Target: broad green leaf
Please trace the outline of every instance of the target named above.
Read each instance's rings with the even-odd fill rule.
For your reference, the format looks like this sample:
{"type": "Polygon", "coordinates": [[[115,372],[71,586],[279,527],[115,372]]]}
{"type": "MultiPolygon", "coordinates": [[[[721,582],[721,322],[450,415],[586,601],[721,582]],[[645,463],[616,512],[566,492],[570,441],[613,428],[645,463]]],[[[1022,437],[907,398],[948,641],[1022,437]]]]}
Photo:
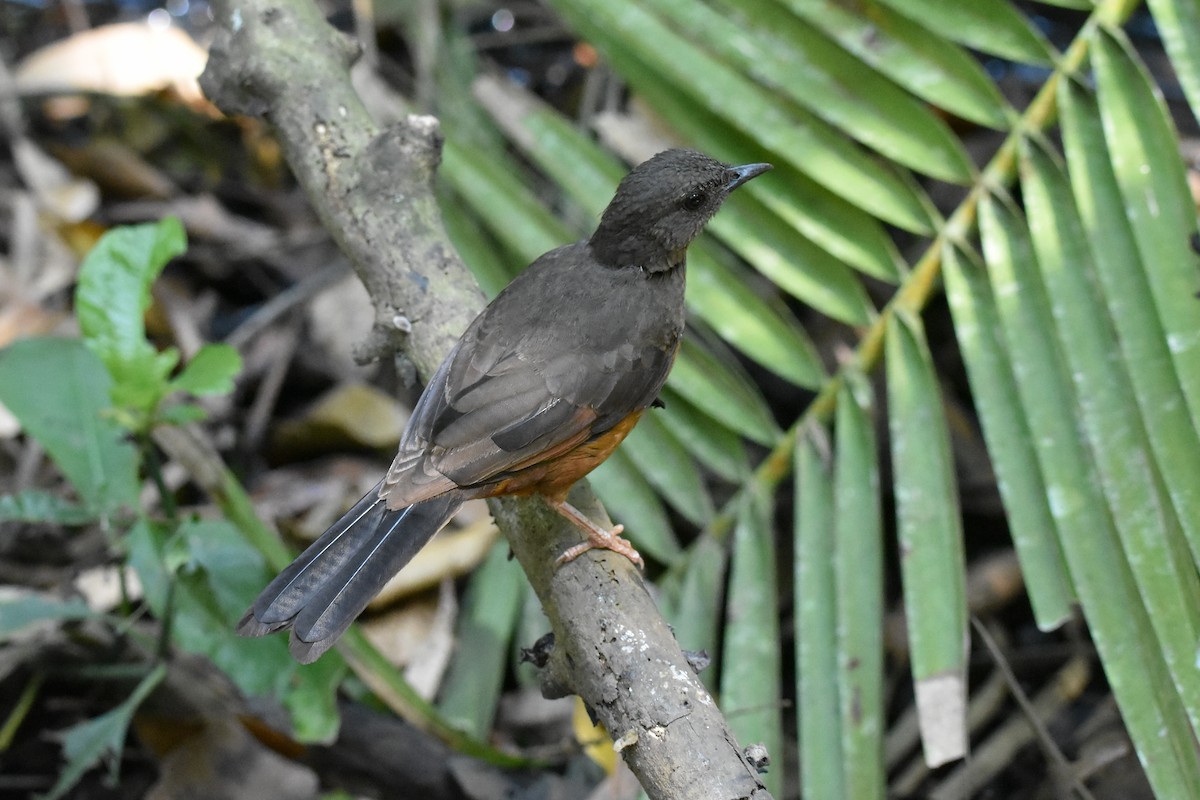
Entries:
{"type": "Polygon", "coordinates": [[[471,577],[458,621],[455,653],[441,689],[438,708],[452,725],[480,739],[485,739],[490,732],[504,680],[510,642],[519,618],[524,595],[523,588],[524,578],[518,566],[510,560],[508,543],[501,538],[492,547],[487,557],[471,577]]]}
{"type": "Polygon", "coordinates": [[[1158,31],[1161,35],[1175,73],[1191,107],[1194,116],[1200,119],[1200,4],[1193,0],[1149,0],[1148,4],[1152,12],[1158,31]]]}
{"type": "MultiPolygon", "coordinates": [[[[207,656],[246,693],[286,697],[290,692],[299,691],[308,699],[324,698],[324,706],[310,706],[306,711],[303,730],[327,742],[338,726],[333,696],[300,688],[300,684],[311,679],[320,685],[329,685],[328,666],[301,667],[289,656],[286,637],[246,638],[234,634],[236,623],[264,585],[273,577],[260,554],[225,520],[189,520],[182,522],[174,536],[157,523],[141,519],[128,534],[129,563],[138,572],[150,610],[160,617],[168,611],[168,597],[172,604],[172,640],[183,650],[207,656]]],[[[335,655],[325,657],[344,671],[344,663],[335,655]]]]}
{"type": "Polygon", "coordinates": [[[184,391],[197,396],[229,394],[234,388],[233,381],[242,368],[242,360],[236,349],[228,345],[219,343],[210,343],[201,347],[178,375],[171,383],[171,389],[184,391]]]}
{"type": "Polygon", "coordinates": [[[799,432],[795,458],[795,483],[796,499],[794,562],[796,669],[798,707],[797,712],[802,797],[844,798],[842,762],[842,723],[838,681],[837,588],[835,569],[836,540],[832,478],[827,462],[828,434],[822,430],[799,432]]]}
{"type": "Polygon", "coordinates": [[[1169,511],[1161,505],[1151,466],[1152,460],[1132,389],[1110,322],[1096,295],[1090,254],[1066,179],[1052,157],[1038,146],[1023,141],[1021,152],[1022,183],[1035,252],[1081,409],[1081,421],[1091,443],[1097,470],[1116,527],[1178,691],[1196,726],[1200,721],[1200,673],[1195,668],[1195,647],[1200,638],[1200,588],[1192,558],[1177,561],[1177,553],[1188,555],[1186,546],[1173,547],[1169,511]]]}
{"type": "Polygon", "coordinates": [[[644,72],[625,62],[616,47],[626,48],[695,103],[708,107],[744,134],[845,199],[904,229],[920,233],[931,231],[930,211],[917,188],[893,169],[877,162],[816,116],[796,108],[784,110],[772,93],[702,51],[636,3],[628,0],[559,0],[552,4],[576,29],[591,39],[638,88],[644,72]]]}
{"type": "Polygon", "coordinates": [[[28,592],[0,598],[0,640],[7,639],[31,625],[45,620],[76,620],[97,616],[97,612],[93,612],[84,601],[78,598],[61,599],[29,591],[28,592]]]}
{"type": "Polygon", "coordinates": [[[61,732],[65,763],[54,786],[43,796],[43,800],[56,800],[67,795],[87,771],[103,763],[107,764],[110,779],[115,781],[118,776],[122,753],[129,725],[137,708],[167,676],[166,664],[159,664],[142,679],[129,697],[110,711],[96,718],[82,722],[61,732]]]}
{"type": "Polygon", "coordinates": [[[879,4],[854,4],[830,0],[783,0],[784,5],[832,38],[864,62],[888,76],[927,102],[982,125],[997,129],[1006,128],[1013,113],[1000,92],[976,59],[958,46],[931,32],[929,28],[879,4]]]}
{"type": "Polygon", "coordinates": [[[344,662],[337,658],[321,658],[316,662],[296,667],[297,679],[290,684],[281,699],[290,716],[294,738],[299,742],[330,743],[336,740],[340,725],[340,718],[337,706],[339,699],[339,688],[346,677],[346,667],[344,662]]]}
{"type": "Polygon", "coordinates": [[[838,395],[834,471],[834,519],[839,701],[841,722],[843,783],[845,796],[859,800],[883,799],[885,792],[883,753],[883,538],[879,491],[879,470],[873,423],[871,419],[871,386],[861,374],[850,372],[838,395]]]}
{"type": "Polygon", "coordinates": [[[1196,207],[1185,181],[1176,136],[1160,95],[1122,33],[1097,29],[1091,41],[1100,111],[1116,177],[1122,193],[1127,213],[1143,263],[1154,267],[1146,272],[1194,425],[1200,428],[1200,312],[1195,295],[1200,286],[1196,255],[1188,244],[1196,228],[1196,207]]]}
{"type": "Polygon", "coordinates": [[[1179,401],[1182,391],[1155,305],[1144,300],[1152,296],[1147,271],[1141,259],[1112,168],[1094,94],[1070,80],[1060,88],[1060,109],[1065,147],[1075,199],[1088,238],[1107,312],[1112,318],[1122,354],[1160,472],[1189,539],[1194,558],[1200,564],[1200,486],[1193,478],[1200,474],[1200,438],[1185,405],[1179,401]]]}
{"type": "Polygon", "coordinates": [[[901,570],[904,586],[904,602],[918,712],[927,765],[934,767],[965,756],[967,745],[966,714],[966,661],[969,642],[962,530],[954,468],[939,383],[919,319],[897,309],[888,319],[885,347],[889,422],[901,570]]]}
{"type": "Polygon", "coordinates": [[[86,509],[105,516],[122,507],[135,507],[138,493],[136,449],[126,440],[123,429],[106,415],[112,381],[98,357],[78,340],[42,338],[19,341],[0,351],[0,401],[16,416],[27,433],[39,442],[77,491],[86,509]]]}
{"type": "Polygon", "coordinates": [[[689,337],[685,337],[667,383],[701,410],[728,427],[761,444],[769,444],[776,440],[781,433],[765,403],[748,377],[734,366],[721,360],[689,337]]]}
{"type": "Polygon", "coordinates": [[[961,145],[945,123],[897,86],[770,0],[722,0],[716,8],[698,0],[643,0],[642,5],[661,17],[669,25],[744,74],[776,93],[777,102],[792,101],[892,160],[938,179],[956,183],[967,183],[973,168],[961,145]]]}
{"type": "Polygon", "coordinates": [[[663,424],[654,413],[646,413],[623,444],[623,448],[643,474],[677,512],[697,526],[703,526],[712,518],[714,511],[712,500],[702,477],[683,445],[663,424]]]}
{"type": "Polygon", "coordinates": [[[1043,65],[1051,65],[1051,48],[1045,39],[1017,9],[1015,5],[1007,0],[973,0],[964,3],[959,0],[873,0],[884,4],[941,35],[970,47],[1015,61],[1043,65]]]}
{"type": "Polygon", "coordinates": [[[999,317],[982,262],[949,246],[942,250],[946,289],[959,346],[962,352],[989,454],[993,463],[1010,530],[1038,627],[1050,631],[1072,618],[1075,597],[1050,512],[1046,491],[1026,418],[1021,414],[1016,385],[1007,350],[1001,337],[999,317]]]}
{"type": "Polygon", "coordinates": [[[113,379],[113,403],[140,413],[152,410],[165,393],[167,377],[178,361],[178,353],[172,349],[158,353],[146,339],[143,316],[150,303],[150,287],[168,261],[184,251],[186,243],[183,227],[176,218],[167,218],[158,223],[118,227],[107,232],[89,253],[81,266],[75,300],[76,312],[85,342],[99,355],[113,379]]]}
{"type": "Polygon", "coordinates": [[[626,534],[642,554],[668,564],[673,563],[680,555],[681,549],[662,503],[646,478],[633,462],[628,454],[620,448],[588,475],[588,481],[616,521],[626,526],[626,534]]]}
{"type": "Polygon", "coordinates": [[[1068,567],[1115,696],[1155,791],[1165,797],[1190,796],[1200,790],[1200,769],[1189,723],[1173,686],[1151,624],[1109,516],[1093,462],[1078,426],[1077,405],[1059,347],[1054,337],[1049,302],[1040,283],[1027,229],[1015,212],[987,196],[981,205],[981,230],[1002,330],[1013,359],[1019,397],[1029,424],[1068,567]]]}
{"type": "MultiPolygon", "coordinates": [[[[781,701],[781,654],[776,573],[777,557],[774,541],[771,498],[760,489],[752,489],[743,496],[733,537],[728,593],[725,609],[726,622],[723,650],[728,656],[721,671],[721,706],[728,716],[730,728],[740,743],[763,743],[773,759],[783,752],[781,701]]],[[[776,767],[761,778],[775,797],[781,794],[783,769],[776,767]]]]}
{"type": "Polygon", "coordinates": [[[96,520],[96,514],[89,509],[50,493],[36,490],[26,490],[13,495],[0,495],[0,523],[11,521],[46,523],[69,526],[85,524],[96,520]]]}

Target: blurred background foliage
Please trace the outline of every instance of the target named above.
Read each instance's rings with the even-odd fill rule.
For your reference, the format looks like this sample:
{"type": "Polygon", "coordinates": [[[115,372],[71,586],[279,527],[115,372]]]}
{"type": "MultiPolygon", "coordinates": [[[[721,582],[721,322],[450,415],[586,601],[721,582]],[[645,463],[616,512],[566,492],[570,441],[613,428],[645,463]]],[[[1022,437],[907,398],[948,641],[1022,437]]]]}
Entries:
{"type": "MultiPolygon", "coordinates": [[[[381,118],[418,110],[439,115],[447,139],[438,185],[448,234],[490,297],[540,252],[587,234],[627,167],[670,145],[690,145],[730,162],[772,161],[776,168],[734,196],[689,253],[689,332],[659,411],[646,416],[618,453],[591,476],[592,485],[650,563],[647,573],[682,646],[709,655],[705,676],[742,743],[764,742],[773,759],[766,780],[776,797],[1200,797],[1200,671],[1200,347],[1194,158],[1200,94],[1200,6],[1193,0],[1056,0],[549,0],[545,3],[385,2],[325,8],[364,44],[355,80],[381,118]]],[[[204,404],[213,441],[255,491],[261,517],[297,517],[297,464],[346,449],[386,452],[404,417],[348,367],[355,292],[289,182],[267,130],[220,119],[189,89],[187,47],[175,40],[150,86],[119,91],[29,55],[75,26],[146,16],[145,8],[7,2],[3,53],[23,106],[7,111],[9,197],[9,339],[68,327],[72,307],[88,337],[82,293],[64,300],[73,266],[45,292],[19,250],[19,215],[38,214],[68,265],[110,224],[177,214],[192,237],[187,274],[166,272],[147,307],[150,342],[172,343],[193,359],[203,342],[224,341],[247,362],[233,397],[204,404]],[[104,98],[154,91],[150,102],[104,98]],[[91,92],[82,111],[65,94],[91,92]]],[[[175,646],[213,659],[245,692],[283,695],[298,740],[329,738],[336,712],[304,702],[340,681],[346,697],[375,697],[461,748],[499,760],[483,743],[531,746],[516,701],[536,693],[536,673],[519,656],[546,628],[531,592],[482,519],[450,542],[459,566],[436,566],[418,590],[478,564],[455,599],[447,582],[418,627],[447,641],[430,683],[414,694],[364,638],[351,636],[353,678],[336,655],[309,681],[238,672],[251,656],[220,632],[253,593],[252,575],[221,581],[220,559],[277,563],[266,533],[245,543],[246,519],[216,533],[182,516],[156,535],[162,503],[204,504],[180,479],[124,522],[110,523],[112,493],[93,492],[31,422],[45,386],[21,383],[11,349],[0,352],[1,397],[28,437],[37,440],[74,486],[74,505],[52,491],[17,493],[41,474],[15,443],[6,531],[104,522],[103,561],[123,553],[145,586],[145,603],[158,619],[187,614],[197,581],[216,599],[203,630],[173,630],[175,646]]],[[[211,20],[204,4],[182,2],[149,11],[147,28],[187,29],[203,44],[211,20]]],[[[48,607],[19,594],[23,617],[76,623],[85,612],[63,597],[48,607]]],[[[303,488],[347,501],[355,490],[306,476],[303,488]]],[[[403,368],[386,367],[373,382],[403,396],[403,368]]],[[[173,451],[143,425],[140,452],[173,451]]],[[[37,673],[10,672],[9,691],[28,692],[37,673]]]]}

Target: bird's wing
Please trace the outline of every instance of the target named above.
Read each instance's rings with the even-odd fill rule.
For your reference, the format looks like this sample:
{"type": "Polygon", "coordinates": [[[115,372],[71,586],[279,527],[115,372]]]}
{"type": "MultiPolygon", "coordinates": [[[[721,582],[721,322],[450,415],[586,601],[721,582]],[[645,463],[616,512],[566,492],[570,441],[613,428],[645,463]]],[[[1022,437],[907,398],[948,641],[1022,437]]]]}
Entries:
{"type": "Polygon", "coordinates": [[[578,342],[566,343],[526,337],[506,345],[498,336],[487,336],[487,319],[482,319],[467,332],[426,388],[409,422],[400,449],[380,492],[394,509],[456,488],[484,484],[496,477],[553,458],[610,429],[631,413],[647,407],[660,390],[673,354],[653,347],[636,349],[629,344],[602,350],[578,342]]]}

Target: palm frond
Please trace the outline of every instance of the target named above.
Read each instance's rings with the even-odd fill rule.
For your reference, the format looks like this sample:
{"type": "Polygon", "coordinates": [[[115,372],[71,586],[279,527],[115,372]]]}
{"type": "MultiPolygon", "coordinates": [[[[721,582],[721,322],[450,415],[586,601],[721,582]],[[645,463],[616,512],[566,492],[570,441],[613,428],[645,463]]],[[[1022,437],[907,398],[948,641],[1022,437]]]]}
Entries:
{"type": "MultiPolygon", "coordinates": [[[[688,338],[669,384],[667,408],[595,475],[598,491],[647,552],[665,565],[664,605],[684,646],[718,655],[717,687],[742,736],[781,744],[782,653],[772,605],[777,599],[772,501],[795,468],[796,691],[804,794],[810,797],[883,797],[883,609],[884,495],[893,495],[917,710],[931,763],[960,755],[966,740],[966,628],[962,524],[942,392],[920,315],[943,280],[957,338],[1037,624],[1049,631],[1070,618],[1078,602],[1149,780],[1161,797],[1200,796],[1200,683],[1193,668],[1200,622],[1200,308],[1195,252],[1195,210],[1164,98],[1120,27],[1137,6],[1127,0],[1060,0],[1052,4],[1086,12],[1062,53],[1008,0],[866,0],[856,3],[804,0],[552,0],[551,4],[628,84],[640,108],[682,141],[731,161],[770,160],[778,167],[732,200],[690,256],[689,306],[701,334],[688,338]],[[971,50],[1040,70],[1044,78],[1026,107],[1014,109],[971,50]],[[743,363],[765,369],[795,388],[795,403],[782,431],[743,363]],[[829,368],[801,321],[845,326],[856,347],[829,368]],[[1002,132],[1002,141],[984,162],[974,163],[948,115],[1002,132]],[[892,470],[881,488],[875,425],[885,398],[892,470]],[[928,178],[965,186],[953,208],[936,209],[928,178]],[[668,509],[702,530],[686,547],[673,534],[668,509]],[[866,376],[883,360],[886,392],[878,392],[866,376]],[[768,449],[752,470],[749,443],[768,449]]],[[[520,263],[571,237],[503,152],[473,149],[451,139],[446,150],[446,182],[471,208],[450,229],[489,289],[500,284],[505,261],[485,252],[496,241],[520,263]]],[[[624,168],[588,131],[495,78],[480,78],[474,94],[518,152],[561,191],[567,218],[589,221],[608,198],[624,168]]],[[[1187,99],[1200,109],[1200,31],[1194,2],[1151,0],[1150,6],[1187,99]]],[[[670,140],[615,145],[631,161],[670,140]]]]}

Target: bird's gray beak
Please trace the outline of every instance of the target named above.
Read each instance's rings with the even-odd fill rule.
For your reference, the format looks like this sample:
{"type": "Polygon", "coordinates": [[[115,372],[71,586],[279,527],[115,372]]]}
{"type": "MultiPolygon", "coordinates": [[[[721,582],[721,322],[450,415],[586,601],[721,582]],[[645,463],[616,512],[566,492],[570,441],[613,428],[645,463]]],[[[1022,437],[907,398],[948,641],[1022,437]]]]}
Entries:
{"type": "Polygon", "coordinates": [[[764,173],[772,169],[772,165],[768,163],[754,163],[741,166],[732,167],[727,170],[730,177],[729,181],[725,187],[725,191],[728,193],[755,177],[764,173]]]}

